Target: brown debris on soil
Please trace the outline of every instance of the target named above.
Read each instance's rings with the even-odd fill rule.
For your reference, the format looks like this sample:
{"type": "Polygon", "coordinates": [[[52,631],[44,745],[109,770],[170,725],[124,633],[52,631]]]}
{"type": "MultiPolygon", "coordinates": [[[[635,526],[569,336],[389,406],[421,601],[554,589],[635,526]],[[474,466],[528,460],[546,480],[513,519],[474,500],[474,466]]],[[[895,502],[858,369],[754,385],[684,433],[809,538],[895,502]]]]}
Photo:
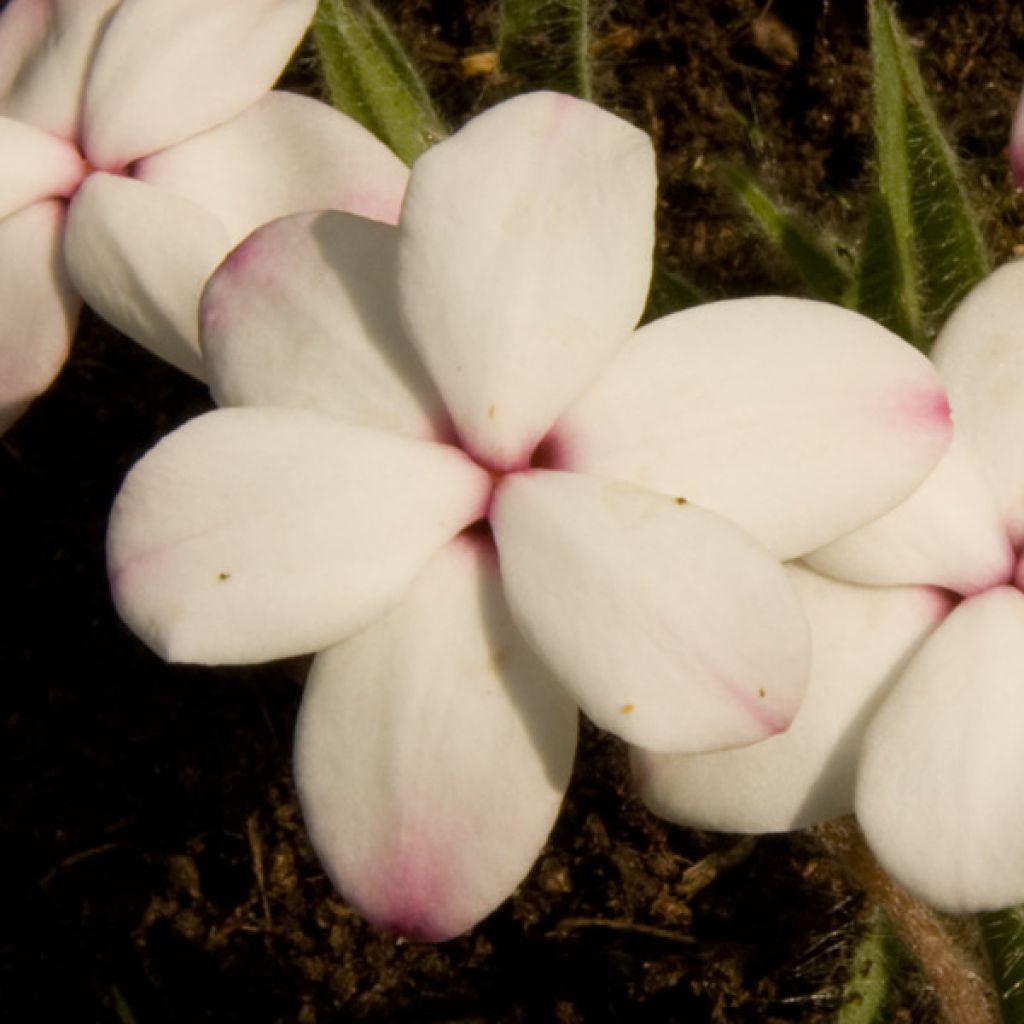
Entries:
{"type": "MultiPolygon", "coordinates": [[[[646,813],[630,793],[622,746],[586,725],[565,811],[534,870],[515,896],[470,935],[438,947],[406,943],[366,926],[334,893],[305,839],[290,778],[290,741],[300,688],[280,665],[234,671],[165,666],[133,639],[116,619],[106,590],[102,546],[108,506],[127,467],[164,433],[210,405],[203,388],[159,364],[87,313],[69,365],[56,385],[2,441],[0,477],[5,498],[10,608],[3,647],[3,932],[0,938],[0,991],[7,1020],[153,1024],[316,1022],[488,1024],[605,1022],[825,1023],[835,1016],[863,901],[805,836],[744,840],[669,827],[646,813]]],[[[660,158],[659,250],[712,296],[799,289],[718,185],[721,165],[750,165],[778,193],[841,236],[855,224],[871,151],[863,9],[840,0],[712,0],[675,4],[623,0],[600,9],[594,47],[598,99],[653,134],[660,158]]],[[[998,260],[1023,239],[1024,205],[1010,188],[1005,149],[1009,120],[1024,73],[1024,13],[1011,0],[929,3],[907,1],[900,11],[921,48],[926,79],[964,158],[998,260]]],[[[454,125],[517,87],[494,63],[494,7],[391,0],[388,10],[454,125]]],[[[936,1014],[910,964],[891,1019],[926,1024],[936,1014]]]]}

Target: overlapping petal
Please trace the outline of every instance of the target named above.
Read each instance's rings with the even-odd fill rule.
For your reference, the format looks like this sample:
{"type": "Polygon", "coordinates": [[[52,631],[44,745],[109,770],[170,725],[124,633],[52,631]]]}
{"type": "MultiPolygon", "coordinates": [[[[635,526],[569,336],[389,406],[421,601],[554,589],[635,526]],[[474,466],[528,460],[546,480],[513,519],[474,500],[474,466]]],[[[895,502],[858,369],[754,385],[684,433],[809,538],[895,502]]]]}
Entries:
{"type": "Polygon", "coordinates": [[[370,621],[398,597],[430,555],[479,514],[490,484],[489,477],[456,449],[355,427],[315,412],[291,409],[226,409],[197,418],[164,439],[129,474],[114,505],[108,539],[108,561],[113,593],[120,615],[136,633],[167,660],[221,663],[259,661],[324,649],[370,621]]]}
{"type": "Polygon", "coordinates": [[[1024,436],[1024,322],[1020,315],[1020,301],[1024,283],[1024,261],[1015,261],[996,270],[979,284],[956,309],[942,330],[931,354],[947,386],[956,417],[957,429],[974,449],[991,486],[1005,522],[1017,542],[1024,540],[1024,455],[1020,446],[1010,440],[1024,436]]]}
{"type": "Polygon", "coordinates": [[[64,267],[60,242],[65,213],[63,204],[58,201],[35,203],[0,222],[0,312],[0,431],[6,429],[24,410],[30,401],[47,388],[65,362],[80,306],[64,267]]]}
{"type": "Polygon", "coordinates": [[[227,234],[216,218],[193,203],[142,182],[98,172],[86,179],[70,206],[65,239],[65,252],[71,278],[86,301],[113,325],[168,362],[198,377],[203,376],[198,343],[198,305],[203,285],[228,250],[227,234]]]}
{"type": "Polygon", "coordinates": [[[273,84],[312,18],[316,0],[253,0],[211,3],[207,0],[123,0],[105,32],[87,79],[83,115],[83,150],[92,164],[105,170],[120,169],[138,157],[149,154],[226,121],[259,99],[273,84]]]}
{"type": "Polygon", "coordinates": [[[908,496],[940,459],[953,434],[943,386],[925,357],[869,319],[838,307],[801,299],[762,297],[707,304],[666,317],[639,330],[596,382],[557,424],[554,434],[567,467],[683,496],[739,523],[783,559],[800,556],[883,514],[908,496]]]}
{"type": "Polygon", "coordinates": [[[41,3],[36,0],[9,0],[0,9],[0,107],[6,102],[8,95],[45,35],[53,7],[53,3],[41,3]]]}
{"type": "Polygon", "coordinates": [[[779,563],[733,524],[685,502],[629,485],[569,473],[537,471],[509,476],[498,487],[491,513],[509,604],[519,627],[596,723],[637,745],[657,751],[706,751],[760,740],[789,726],[806,686],[809,657],[806,623],[795,593],[779,563]]]}
{"type": "Polygon", "coordinates": [[[85,172],[82,160],[74,146],[22,122],[0,116],[0,153],[4,154],[0,166],[0,220],[12,213],[45,198],[70,195],[81,180],[85,172]]]}
{"type": "Polygon", "coordinates": [[[919,587],[876,589],[840,584],[794,564],[788,570],[809,618],[813,651],[809,690],[788,731],[747,747],[699,755],[661,755],[635,749],[631,757],[640,795],[657,815],[682,824],[726,831],[758,833],[793,830],[853,811],[855,773],[863,734],[877,706],[919,645],[950,609],[951,599],[934,589],[919,587]]]}
{"type": "Polygon", "coordinates": [[[338,209],[389,223],[397,223],[409,170],[388,148],[354,120],[306,96],[274,91],[229,121],[136,163],[133,176],[179,195],[216,214],[225,225],[234,245],[256,228],[279,216],[313,210],[338,209]]]}
{"type": "Polygon", "coordinates": [[[303,701],[296,738],[296,775],[306,823],[319,856],[346,899],[374,923],[417,939],[439,941],[466,931],[507,897],[530,868],[554,821],[570,774],[576,731],[576,710],[526,645],[509,619],[490,547],[461,537],[433,558],[400,604],[366,630],[316,657],[303,701]]]}
{"type": "Polygon", "coordinates": [[[880,709],[867,733],[857,784],[856,810],[865,834],[882,866],[907,888],[940,909],[957,913],[999,908],[1019,903],[1024,895],[1024,805],[1019,797],[1024,786],[1024,688],[1024,594],[1003,586],[962,602],[924,646],[880,709]]]}
{"type": "Polygon", "coordinates": [[[408,341],[397,314],[395,275],[397,232],[389,226],[343,213],[301,214],[273,222],[250,236],[222,265],[204,290],[201,311],[203,353],[212,390],[220,405],[283,405],[318,409],[357,423],[426,438],[437,437],[446,417],[437,392],[408,341]]]}
{"type": "Polygon", "coordinates": [[[591,104],[550,92],[517,97],[479,116],[457,134],[429,150],[414,166],[401,221],[400,284],[402,304],[411,336],[446,401],[465,446],[482,459],[498,468],[521,466],[559,413],[594,377],[635,324],[643,308],[651,266],[655,188],[654,156],[648,136],[591,104]]]}
{"type": "Polygon", "coordinates": [[[82,96],[86,75],[101,35],[121,0],[12,0],[0,18],[0,114],[22,121],[69,141],[77,137],[80,123],[82,96]]]}
{"type": "Polygon", "coordinates": [[[964,594],[976,593],[994,585],[1009,582],[1014,572],[1015,554],[1004,529],[993,496],[967,444],[958,433],[941,462],[918,490],[906,501],[886,515],[807,557],[808,563],[821,571],[848,581],[879,585],[906,584],[932,584],[964,594]]]}

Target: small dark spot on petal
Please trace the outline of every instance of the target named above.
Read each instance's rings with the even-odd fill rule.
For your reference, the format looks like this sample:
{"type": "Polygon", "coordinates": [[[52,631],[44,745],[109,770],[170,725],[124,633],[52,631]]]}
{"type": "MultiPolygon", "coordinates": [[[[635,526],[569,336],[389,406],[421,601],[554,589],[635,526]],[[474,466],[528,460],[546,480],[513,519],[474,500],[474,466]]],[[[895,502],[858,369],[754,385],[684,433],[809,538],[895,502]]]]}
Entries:
{"type": "Polygon", "coordinates": [[[675,503],[679,506],[683,506],[688,503],[686,497],[677,496],[675,499],[675,503]]]}
{"type": "Polygon", "coordinates": [[[758,692],[758,696],[762,699],[766,697],[766,692],[764,688],[760,688],[758,692]]]}
{"type": "Polygon", "coordinates": [[[488,408],[487,413],[489,419],[494,419],[496,414],[496,406],[492,403],[488,408]]]}
{"type": "Polygon", "coordinates": [[[230,573],[221,571],[223,572],[218,573],[217,577],[219,581],[225,581],[230,579],[230,573]]]}

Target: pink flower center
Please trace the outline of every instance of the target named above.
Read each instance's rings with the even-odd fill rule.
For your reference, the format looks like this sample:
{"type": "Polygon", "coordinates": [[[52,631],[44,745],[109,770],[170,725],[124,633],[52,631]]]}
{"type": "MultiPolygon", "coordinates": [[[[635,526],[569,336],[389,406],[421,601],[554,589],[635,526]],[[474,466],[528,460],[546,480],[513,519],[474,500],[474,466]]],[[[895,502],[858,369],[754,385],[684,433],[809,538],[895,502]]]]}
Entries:
{"type": "Polygon", "coordinates": [[[127,165],[104,167],[92,163],[86,155],[82,144],[78,141],[61,139],[66,148],[67,156],[67,173],[54,190],[53,198],[62,199],[70,201],[89,177],[97,171],[119,176],[134,177],[134,165],[127,165]]]}

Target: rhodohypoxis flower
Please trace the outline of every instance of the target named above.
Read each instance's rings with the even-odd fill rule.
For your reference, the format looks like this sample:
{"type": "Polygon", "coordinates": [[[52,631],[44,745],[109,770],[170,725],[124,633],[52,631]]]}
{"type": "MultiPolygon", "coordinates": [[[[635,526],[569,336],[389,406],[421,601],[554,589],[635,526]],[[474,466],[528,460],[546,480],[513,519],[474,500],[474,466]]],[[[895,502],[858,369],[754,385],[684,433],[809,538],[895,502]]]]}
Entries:
{"type": "Polygon", "coordinates": [[[203,283],[230,248],[257,226],[281,214],[331,206],[394,221],[407,175],[395,156],[357,124],[312,99],[284,93],[267,93],[313,14],[316,0],[11,0],[0,14],[0,294],[0,430],[49,384],[65,360],[82,297],[118,328],[175,365],[198,375],[197,305],[203,283]]]}
{"type": "Polygon", "coordinates": [[[939,459],[951,431],[944,392],[928,361],[866,318],[818,303],[772,298],[720,303],[667,318],[634,332],[650,275],[656,180],[648,136],[588,103],[542,92],[500,104],[416,162],[397,229],[336,212],[284,218],[258,231],[229,257],[207,286],[201,309],[203,351],[220,408],[172,433],[132,470],[115,505],[108,560],[115,600],[127,623],[165,658],[203,662],[247,662],[317,650],[296,733],[300,798],[315,847],[343,893],[374,922],[433,940],[459,933],[497,905],[526,873],[551,827],[570,774],[578,705],[599,725],[652,750],[707,750],[756,740],[786,727],[802,696],[807,667],[806,624],[778,558],[804,553],[893,507],[939,459]]]}
{"type": "Polygon", "coordinates": [[[882,865],[907,887],[940,908],[955,912],[991,909],[1024,901],[1024,687],[1024,561],[1024,340],[1019,311],[1024,263],[1001,268],[978,286],[951,317],[936,342],[932,357],[949,391],[958,433],[948,453],[919,491],[890,514],[812,555],[810,564],[833,579],[801,567],[793,568],[810,614],[814,654],[810,691],[789,733],[747,749],[695,757],[636,756],[641,791],[653,809],[677,821],[737,831],[782,831],[855,810],[868,840],[882,865]]]}

